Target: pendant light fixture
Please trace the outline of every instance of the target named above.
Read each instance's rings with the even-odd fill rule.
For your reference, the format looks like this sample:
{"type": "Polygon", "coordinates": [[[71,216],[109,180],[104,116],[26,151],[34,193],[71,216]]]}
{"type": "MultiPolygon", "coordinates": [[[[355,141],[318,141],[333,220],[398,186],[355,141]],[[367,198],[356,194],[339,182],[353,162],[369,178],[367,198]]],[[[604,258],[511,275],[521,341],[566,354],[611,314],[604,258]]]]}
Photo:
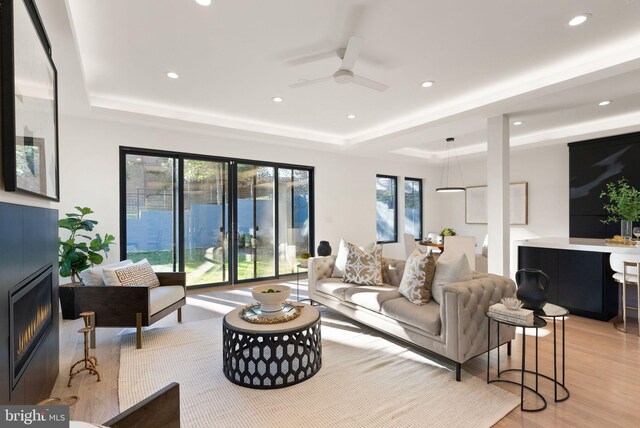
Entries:
{"type": "Polygon", "coordinates": [[[442,172],[441,181],[441,187],[436,188],[436,192],[444,193],[461,192],[465,191],[461,170],[455,146],[453,137],[448,137],[446,141],[445,164],[442,172]],[[452,158],[454,155],[460,179],[460,187],[452,186],[449,185],[449,180],[452,158]]]}

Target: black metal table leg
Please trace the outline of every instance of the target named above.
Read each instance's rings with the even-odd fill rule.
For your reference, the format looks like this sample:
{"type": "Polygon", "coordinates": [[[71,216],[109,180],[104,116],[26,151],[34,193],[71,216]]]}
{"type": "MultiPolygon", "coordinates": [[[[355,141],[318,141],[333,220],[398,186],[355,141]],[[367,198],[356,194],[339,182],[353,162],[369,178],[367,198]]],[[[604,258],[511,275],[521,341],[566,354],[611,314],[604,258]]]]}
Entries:
{"type": "Polygon", "coordinates": [[[491,383],[490,382],[489,372],[490,370],[490,354],[491,346],[490,348],[491,331],[490,333],[491,327],[491,319],[488,319],[488,338],[487,343],[488,341],[487,350],[487,374],[486,372],[487,384],[491,383]]]}
{"type": "Polygon", "coordinates": [[[501,373],[500,368],[500,323],[497,323],[497,347],[496,345],[497,353],[497,377],[499,378],[501,373]]]}
{"type": "Polygon", "coordinates": [[[526,366],[525,362],[526,358],[526,333],[525,328],[522,328],[522,356],[521,379],[521,402],[520,406],[521,410],[524,410],[524,394],[525,376],[526,366]]]}

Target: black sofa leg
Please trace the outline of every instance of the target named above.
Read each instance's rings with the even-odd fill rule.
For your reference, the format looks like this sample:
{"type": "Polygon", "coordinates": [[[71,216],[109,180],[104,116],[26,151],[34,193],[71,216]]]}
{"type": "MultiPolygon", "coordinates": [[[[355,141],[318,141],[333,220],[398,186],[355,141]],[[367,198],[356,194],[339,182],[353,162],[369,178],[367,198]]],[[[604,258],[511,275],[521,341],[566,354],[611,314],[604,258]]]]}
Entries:
{"type": "Polygon", "coordinates": [[[511,349],[512,349],[511,345],[511,341],[510,339],[507,343],[507,355],[510,356],[511,356],[511,349]]]}
{"type": "Polygon", "coordinates": [[[456,363],[456,381],[460,382],[461,380],[461,363],[456,363]]]}

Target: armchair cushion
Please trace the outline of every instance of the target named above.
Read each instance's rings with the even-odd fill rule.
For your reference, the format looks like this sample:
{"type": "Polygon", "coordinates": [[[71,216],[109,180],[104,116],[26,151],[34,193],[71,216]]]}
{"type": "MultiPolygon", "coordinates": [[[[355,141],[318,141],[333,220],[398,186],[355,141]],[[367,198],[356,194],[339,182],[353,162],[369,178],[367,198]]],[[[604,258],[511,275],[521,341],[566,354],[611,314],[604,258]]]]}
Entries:
{"type": "Polygon", "coordinates": [[[146,258],[134,264],[129,266],[116,268],[107,268],[103,269],[104,280],[106,285],[115,286],[130,286],[145,285],[154,288],[160,285],[158,278],[146,258]]]}
{"type": "Polygon", "coordinates": [[[130,260],[125,260],[105,265],[96,266],[85,270],[80,272],[80,276],[84,285],[89,286],[104,286],[105,284],[103,277],[103,270],[106,268],[111,268],[113,269],[131,265],[134,263],[130,260]]]}
{"type": "Polygon", "coordinates": [[[175,286],[166,286],[150,288],[149,293],[149,313],[153,315],[172,305],[185,297],[185,288],[179,284],[175,286]]]}

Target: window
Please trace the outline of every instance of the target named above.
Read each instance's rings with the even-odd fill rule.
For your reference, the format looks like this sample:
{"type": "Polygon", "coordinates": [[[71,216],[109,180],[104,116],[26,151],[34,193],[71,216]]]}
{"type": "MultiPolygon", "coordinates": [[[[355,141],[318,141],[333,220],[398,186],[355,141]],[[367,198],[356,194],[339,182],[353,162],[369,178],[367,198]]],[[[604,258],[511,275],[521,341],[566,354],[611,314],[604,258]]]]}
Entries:
{"type": "Polygon", "coordinates": [[[388,243],[397,242],[397,178],[392,176],[376,175],[376,226],[378,243],[388,243]]]}
{"type": "Polygon", "coordinates": [[[422,180],[413,178],[405,178],[404,183],[405,207],[405,233],[413,235],[416,240],[422,239],[422,180]]]}

